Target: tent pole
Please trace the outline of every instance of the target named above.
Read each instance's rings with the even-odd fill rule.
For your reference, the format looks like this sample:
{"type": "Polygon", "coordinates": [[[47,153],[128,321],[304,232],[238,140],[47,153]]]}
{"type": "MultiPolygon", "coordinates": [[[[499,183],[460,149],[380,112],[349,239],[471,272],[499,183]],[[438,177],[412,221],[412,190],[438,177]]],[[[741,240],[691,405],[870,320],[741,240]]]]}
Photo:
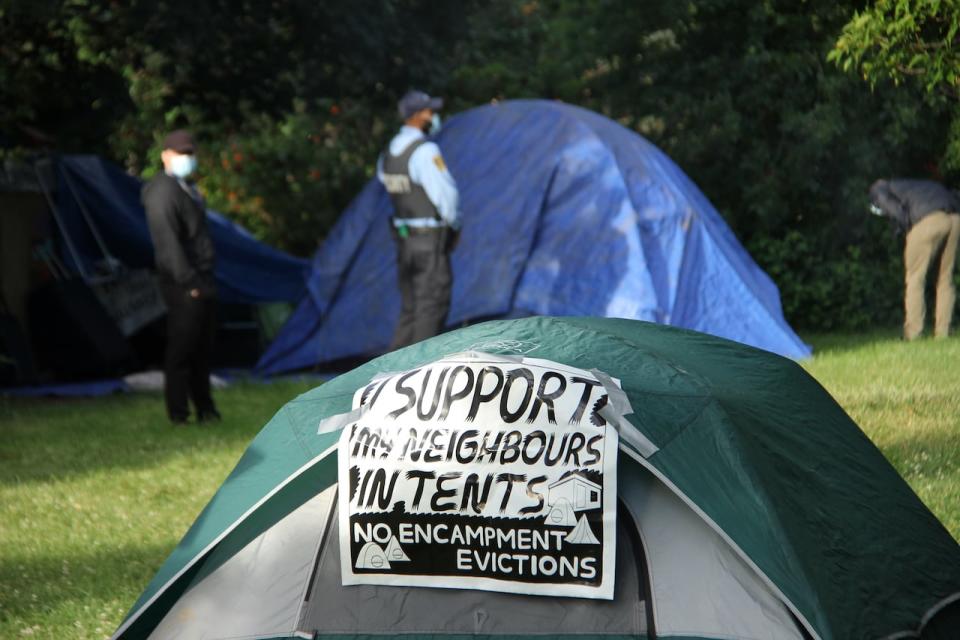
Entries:
{"type": "Polygon", "coordinates": [[[115,259],[110,253],[84,203],[78,194],[72,179],[66,171],[61,171],[69,189],[83,216],[97,244],[105,258],[111,273],[116,273],[115,259]]]}
{"type": "MultiPolygon", "coordinates": [[[[45,181],[40,171],[40,164],[44,160],[39,160],[34,163],[34,168],[37,179],[55,221],[66,243],[75,264],[84,280],[89,280],[89,275],[86,270],[69,233],[65,226],[45,181]]],[[[45,158],[47,162],[52,164],[49,158],[45,158]]]]}

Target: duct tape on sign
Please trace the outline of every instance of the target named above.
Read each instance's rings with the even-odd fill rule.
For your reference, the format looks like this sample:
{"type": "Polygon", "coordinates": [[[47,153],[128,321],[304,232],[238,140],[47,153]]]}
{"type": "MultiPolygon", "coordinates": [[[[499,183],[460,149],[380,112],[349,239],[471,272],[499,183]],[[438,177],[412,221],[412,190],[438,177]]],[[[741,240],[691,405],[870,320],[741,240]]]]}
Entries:
{"type": "Polygon", "coordinates": [[[339,441],[339,519],[342,583],[477,589],[525,594],[612,599],[615,567],[617,432],[610,418],[607,387],[614,379],[546,360],[468,352],[450,356],[412,370],[378,378],[357,392],[339,441]]]}

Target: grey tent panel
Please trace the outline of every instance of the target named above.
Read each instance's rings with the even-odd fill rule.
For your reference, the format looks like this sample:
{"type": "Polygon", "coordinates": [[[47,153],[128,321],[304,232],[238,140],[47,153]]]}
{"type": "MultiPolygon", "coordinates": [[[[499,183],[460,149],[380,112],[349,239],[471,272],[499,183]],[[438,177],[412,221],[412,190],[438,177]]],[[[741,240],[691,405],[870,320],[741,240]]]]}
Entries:
{"type": "MultiPolygon", "coordinates": [[[[290,636],[299,630],[306,633],[384,635],[400,634],[567,635],[645,635],[649,605],[659,634],[740,639],[802,640],[802,635],[783,603],[713,530],[647,470],[621,457],[619,491],[625,509],[618,515],[615,596],[613,601],[530,596],[485,591],[360,585],[342,587],[336,511],[336,485],[328,488],[284,518],[206,576],[197,579],[156,628],[150,638],[225,640],[290,636]],[[648,578],[653,592],[652,605],[646,595],[648,578]],[[649,568],[650,576],[641,575],[641,559],[649,568]]],[[[209,560],[216,565],[217,549],[209,560]]]]}
{"type": "Polygon", "coordinates": [[[618,522],[615,597],[613,601],[532,596],[473,590],[420,588],[365,585],[341,586],[339,545],[334,522],[324,544],[316,573],[299,627],[303,631],[325,634],[486,634],[501,635],[543,634],[638,635],[646,633],[646,613],[638,572],[638,560],[631,545],[626,523],[618,522]]]}
{"type": "Polygon", "coordinates": [[[803,636],[785,604],[774,594],[753,569],[746,565],[724,540],[718,535],[676,495],[645,469],[621,458],[618,486],[620,497],[639,524],[648,563],[652,586],[654,614],[658,634],[675,636],[775,640],[802,640],[803,636]]]}
{"type": "Polygon", "coordinates": [[[194,583],[171,609],[150,636],[151,639],[178,640],[200,640],[274,637],[291,635],[295,630],[300,608],[332,505],[337,488],[333,486],[317,495],[281,520],[208,575],[194,583]]]}
{"type": "Polygon", "coordinates": [[[640,553],[650,568],[655,619],[659,634],[748,639],[800,640],[802,636],[784,605],[712,530],[676,496],[646,470],[621,459],[619,491],[627,510],[618,517],[615,599],[611,601],[529,596],[484,591],[376,586],[341,586],[335,485],[315,496],[216,569],[193,584],[149,637],[154,638],[220,640],[291,635],[296,631],[336,634],[462,634],[507,635],[540,634],[643,635],[647,628],[646,576],[640,576],[640,553]],[[642,539],[643,550],[633,548],[636,539],[642,539]],[[637,537],[629,531],[637,526],[637,537]]]}

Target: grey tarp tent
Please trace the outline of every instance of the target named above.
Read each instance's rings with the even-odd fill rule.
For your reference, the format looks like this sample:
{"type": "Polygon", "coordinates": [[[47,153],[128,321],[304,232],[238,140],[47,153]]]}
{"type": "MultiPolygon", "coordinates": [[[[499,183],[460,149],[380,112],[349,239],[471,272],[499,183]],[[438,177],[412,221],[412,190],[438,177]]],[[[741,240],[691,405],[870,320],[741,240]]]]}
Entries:
{"type": "Polygon", "coordinates": [[[960,547],[832,398],[794,362],[756,349],[696,333],[628,320],[532,318],[486,323],[445,334],[372,361],[288,403],[256,437],[237,466],[129,613],[115,638],[356,638],[394,634],[415,638],[563,636],[618,638],[955,638],[960,624],[960,547]],[[470,590],[387,586],[341,586],[337,541],[337,430],[317,427],[349,423],[355,393],[383,373],[411,370],[466,349],[515,358],[534,357],[603,373],[620,380],[632,412],[620,438],[615,596],[611,601],[545,597],[470,590]]]}

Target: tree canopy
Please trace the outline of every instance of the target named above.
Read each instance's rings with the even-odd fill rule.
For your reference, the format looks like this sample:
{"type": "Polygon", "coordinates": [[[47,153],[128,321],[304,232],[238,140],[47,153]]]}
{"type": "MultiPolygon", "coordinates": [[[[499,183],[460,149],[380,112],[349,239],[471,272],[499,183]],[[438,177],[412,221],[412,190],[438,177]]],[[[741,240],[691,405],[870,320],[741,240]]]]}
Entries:
{"type": "Polygon", "coordinates": [[[930,111],[950,112],[952,116],[940,162],[940,169],[954,177],[960,172],[960,32],[960,4],[952,0],[878,0],[865,8],[856,12],[842,30],[828,58],[848,72],[856,72],[875,90],[884,83],[922,93],[930,111]]]}
{"type": "Polygon", "coordinates": [[[411,86],[446,96],[450,112],[497,100],[532,97],[562,100],[596,110],[649,138],[685,170],[723,214],[759,262],[779,283],[788,317],[799,325],[825,329],[892,320],[900,308],[899,246],[880,223],[865,216],[866,188],[878,176],[955,177],[960,166],[960,120],[955,117],[958,82],[955,3],[932,0],[878,0],[873,3],[821,0],[649,0],[463,0],[268,0],[189,2],[185,0],[0,0],[0,102],[0,154],[43,145],[62,151],[101,153],[145,178],[157,169],[157,143],[170,128],[186,125],[198,132],[204,151],[200,184],[212,205],[237,219],[266,241],[308,256],[372,172],[377,154],[398,124],[394,102],[411,86]]]}
{"type": "Polygon", "coordinates": [[[863,10],[857,11],[843,29],[828,57],[839,64],[847,71],[855,69],[872,85],[883,79],[889,79],[898,84],[909,81],[917,81],[928,93],[939,93],[954,99],[960,99],[960,6],[956,2],[937,0],[879,0],[863,10]]]}

